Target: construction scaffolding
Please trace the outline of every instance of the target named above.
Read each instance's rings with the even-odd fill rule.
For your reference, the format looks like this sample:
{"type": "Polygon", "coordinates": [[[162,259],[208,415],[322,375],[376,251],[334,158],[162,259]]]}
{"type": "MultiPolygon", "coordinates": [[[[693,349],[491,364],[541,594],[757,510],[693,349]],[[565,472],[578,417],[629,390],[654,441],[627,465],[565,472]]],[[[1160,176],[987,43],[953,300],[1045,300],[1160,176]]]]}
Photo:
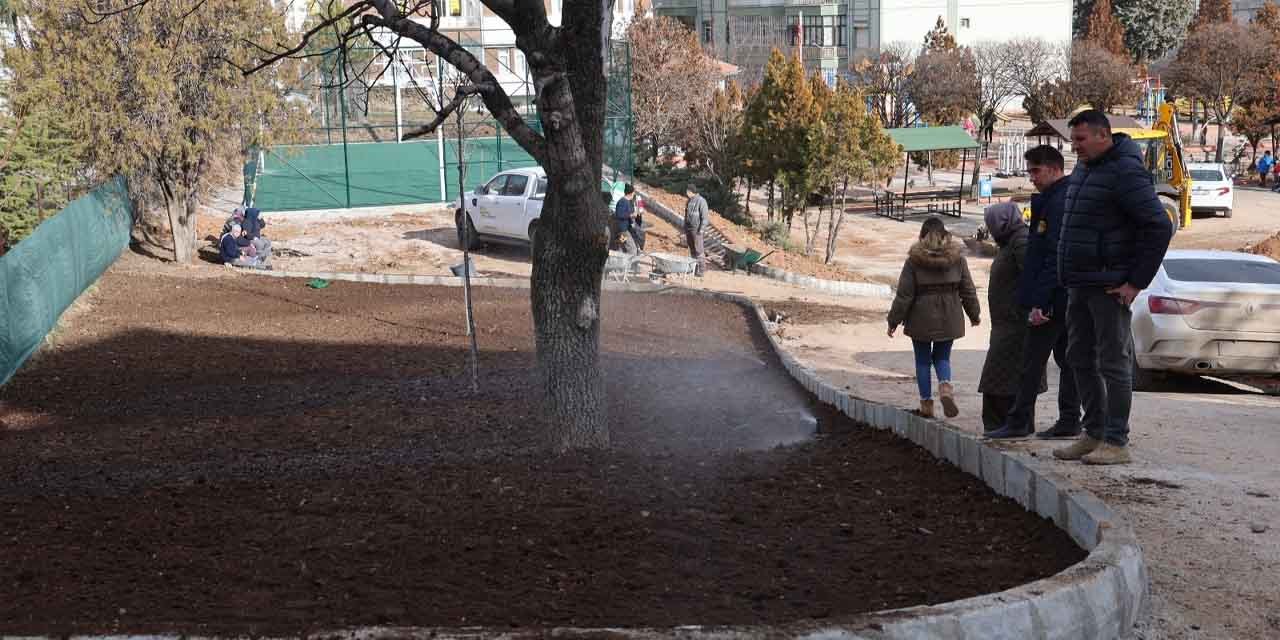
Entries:
{"type": "MultiPolygon", "coordinates": [[[[385,40],[382,45],[339,48],[300,61],[302,68],[286,98],[308,111],[315,126],[306,129],[295,143],[254,150],[246,165],[246,197],[263,210],[284,211],[443,202],[455,199],[459,136],[468,180],[481,181],[502,170],[537,165],[533,158],[485,112],[479,99],[469,100],[460,123],[453,117],[428,135],[421,134],[443,103],[450,101],[461,78],[451,66],[422,48],[385,40]]],[[[541,131],[532,79],[522,53],[515,47],[509,29],[488,33],[479,29],[451,35],[490,69],[528,124],[541,131]]],[[[606,60],[607,96],[604,163],[616,177],[633,175],[630,46],[624,41],[611,42],[606,60]]]]}

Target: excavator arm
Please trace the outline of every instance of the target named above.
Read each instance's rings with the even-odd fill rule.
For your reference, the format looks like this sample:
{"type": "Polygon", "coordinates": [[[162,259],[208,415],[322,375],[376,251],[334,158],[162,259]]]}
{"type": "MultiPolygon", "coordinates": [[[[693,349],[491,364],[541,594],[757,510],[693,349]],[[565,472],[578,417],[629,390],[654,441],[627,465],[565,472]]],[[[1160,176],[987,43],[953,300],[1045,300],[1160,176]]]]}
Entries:
{"type": "Polygon", "coordinates": [[[1176,228],[1188,228],[1191,224],[1191,179],[1186,165],[1177,124],[1175,105],[1171,102],[1164,102],[1159,107],[1157,120],[1151,128],[1165,132],[1164,141],[1165,153],[1170,171],[1168,185],[1176,196],[1178,206],[1176,228]]]}

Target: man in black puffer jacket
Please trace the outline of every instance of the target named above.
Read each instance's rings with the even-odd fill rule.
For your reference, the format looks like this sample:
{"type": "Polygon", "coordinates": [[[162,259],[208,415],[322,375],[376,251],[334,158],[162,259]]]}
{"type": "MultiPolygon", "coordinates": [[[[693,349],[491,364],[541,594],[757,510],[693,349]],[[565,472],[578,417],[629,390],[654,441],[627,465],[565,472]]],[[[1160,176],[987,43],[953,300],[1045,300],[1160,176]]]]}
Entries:
{"type": "Polygon", "coordinates": [[[1031,200],[1030,228],[1023,270],[1017,286],[1017,302],[1027,313],[1025,321],[1029,325],[1024,346],[1020,382],[1016,397],[1002,429],[986,434],[987,438],[997,439],[1026,437],[1034,432],[1035,406],[1045,374],[1048,358],[1052,354],[1059,367],[1058,418],[1052,427],[1035,434],[1042,439],[1070,439],[1080,436],[1080,407],[1074,375],[1066,360],[1067,342],[1067,291],[1059,282],[1057,267],[1057,252],[1068,180],[1064,175],[1064,158],[1058,150],[1047,144],[1029,150],[1024,154],[1030,179],[1038,193],[1031,200]]]}
{"type": "Polygon", "coordinates": [[[1087,436],[1069,447],[1052,452],[1056,458],[1096,464],[1121,464],[1129,462],[1128,438],[1132,391],[1132,342],[1130,305],[1141,290],[1149,286],[1159,268],[1173,234],[1172,224],[1158,198],[1139,145],[1123,134],[1112,135],[1106,115],[1096,110],[1086,110],[1070,119],[1072,144],[1079,161],[1068,182],[1057,255],[1059,279],[1069,292],[1067,315],[1068,341],[1067,359],[1074,372],[1083,409],[1083,427],[1087,436]]]}

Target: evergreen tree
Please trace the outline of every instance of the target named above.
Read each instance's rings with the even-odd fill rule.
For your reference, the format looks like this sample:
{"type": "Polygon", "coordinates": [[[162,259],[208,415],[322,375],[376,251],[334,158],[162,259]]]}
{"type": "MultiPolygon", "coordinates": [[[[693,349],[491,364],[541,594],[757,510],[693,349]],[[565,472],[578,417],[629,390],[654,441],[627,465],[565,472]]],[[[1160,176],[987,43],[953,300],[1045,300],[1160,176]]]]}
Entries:
{"type": "Polygon", "coordinates": [[[774,215],[774,184],[779,168],[779,157],[773,152],[779,148],[781,133],[772,126],[772,114],[779,112],[783,106],[784,83],[788,65],[787,60],[779,50],[774,48],[766,65],[762,82],[747,102],[743,126],[743,171],[753,183],[763,186],[767,185],[769,190],[769,204],[768,215],[771,220],[774,215]]]}
{"type": "Polygon", "coordinates": [[[1124,30],[1114,13],[1110,0],[1097,0],[1093,3],[1090,13],[1085,21],[1084,40],[1093,43],[1114,55],[1126,58],[1131,57],[1124,40],[1124,30]]]}
{"type": "Polygon", "coordinates": [[[1233,21],[1233,17],[1231,0],[1200,0],[1200,4],[1191,23],[1191,31],[1198,30],[1208,25],[1229,22],[1233,21]]]}
{"type": "Polygon", "coordinates": [[[939,16],[933,29],[928,32],[924,38],[924,47],[922,53],[944,51],[953,51],[957,49],[958,45],[956,39],[948,30],[942,16],[939,16]]]}
{"type": "Polygon", "coordinates": [[[1124,41],[1129,55],[1141,63],[1154,61],[1177,49],[1186,37],[1187,27],[1194,13],[1194,0],[1115,0],[1114,12],[1124,31],[1124,41]]]}

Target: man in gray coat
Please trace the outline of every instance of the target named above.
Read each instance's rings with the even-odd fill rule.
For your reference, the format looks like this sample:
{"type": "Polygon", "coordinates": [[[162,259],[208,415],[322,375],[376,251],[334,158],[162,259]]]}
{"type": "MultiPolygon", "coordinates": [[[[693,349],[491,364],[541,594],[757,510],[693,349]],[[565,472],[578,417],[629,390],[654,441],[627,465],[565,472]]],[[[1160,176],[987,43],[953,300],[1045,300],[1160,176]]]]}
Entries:
{"type": "Polygon", "coordinates": [[[695,275],[702,278],[705,268],[705,254],[703,234],[709,225],[709,208],[706,200],[699,193],[697,185],[691,181],[687,184],[686,193],[688,198],[684,218],[684,228],[691,255],[697,262],[695,275]]]}

